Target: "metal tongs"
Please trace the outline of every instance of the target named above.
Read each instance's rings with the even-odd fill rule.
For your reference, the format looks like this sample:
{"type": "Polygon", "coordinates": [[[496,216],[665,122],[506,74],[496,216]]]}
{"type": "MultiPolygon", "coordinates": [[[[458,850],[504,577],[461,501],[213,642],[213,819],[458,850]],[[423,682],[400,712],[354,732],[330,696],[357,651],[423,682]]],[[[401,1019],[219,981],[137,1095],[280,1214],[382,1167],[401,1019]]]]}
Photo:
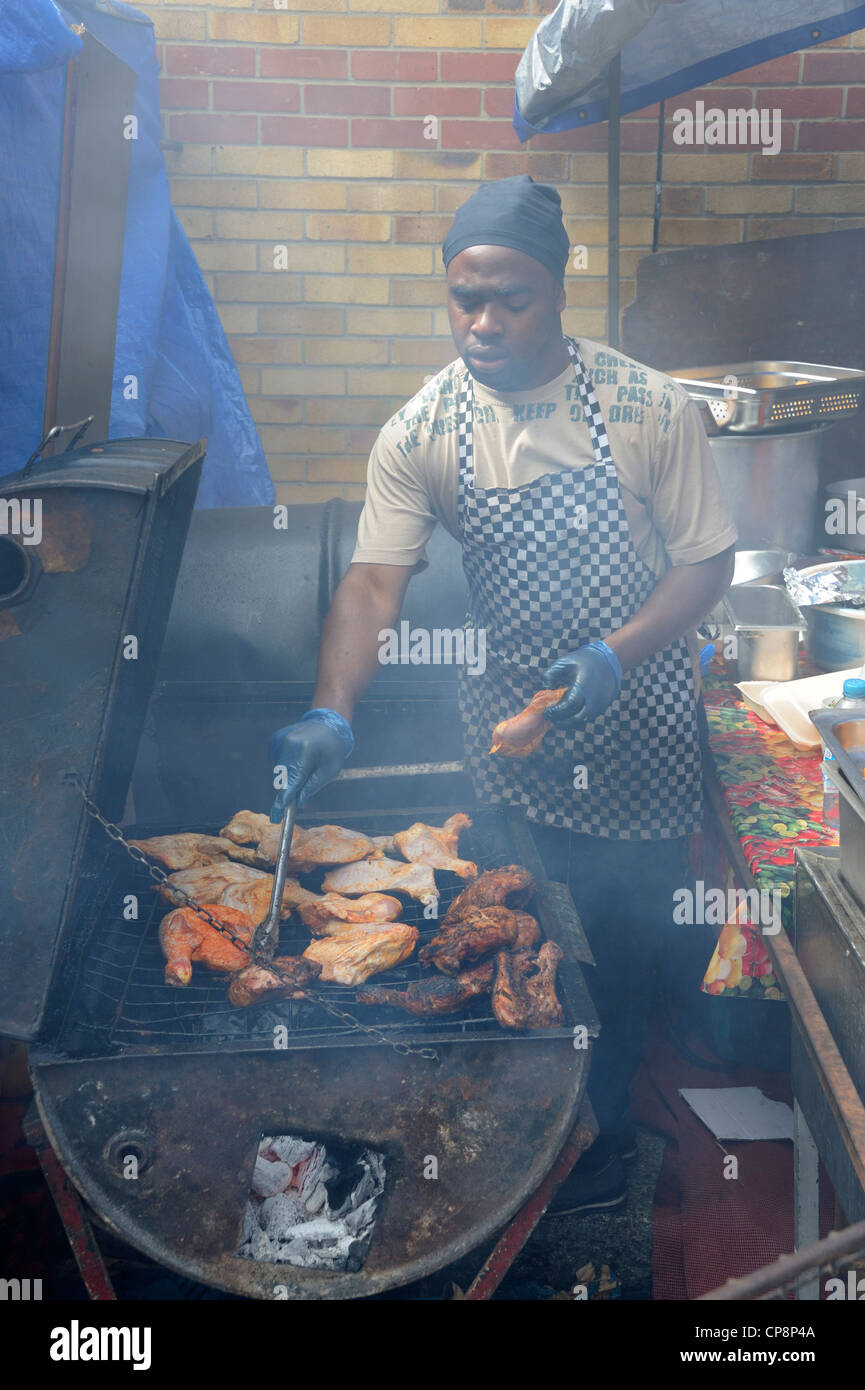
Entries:
{"type": "Polygon", "coordinates": [[[282,824],[282,829],[278,853],[274,870],[273,885],[269,908],[267,915],[254,931],[251,944],[251,951],[254,957],[268,962],[272,959],[278,937],[284,887],[287,875],[287,869],[295,824],[297,806],[296,797],[288,802],[282,824]]]}
{"type": "MultiPolygon", "coordinates": [[[[283,894],[297,809],[296,797],[288,802],[283,822],[278,854],[274,871],[273,887],[268,914],[254,931],[251,944],[251,952],[255,958],[269,962],[273,956],[278,936],[283,894]]],[[[463,762],[441,762],[435,763],[366,767],[357,768],[340,772],[338,780],[351,780],[392,776],[420,775],[459,772],[463,770],[463,762]]]]}

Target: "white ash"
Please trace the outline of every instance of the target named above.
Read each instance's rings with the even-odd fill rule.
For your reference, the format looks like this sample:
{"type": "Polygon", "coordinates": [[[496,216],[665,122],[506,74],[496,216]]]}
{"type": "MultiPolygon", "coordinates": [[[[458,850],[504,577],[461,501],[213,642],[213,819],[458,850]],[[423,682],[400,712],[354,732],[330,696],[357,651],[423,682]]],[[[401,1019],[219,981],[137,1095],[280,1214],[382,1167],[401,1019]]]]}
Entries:
{"type": "Polygon", "coordinates": [[[332,1208],[327,1183],[340,1177],[342,1169],[323,1144],[289,1135],[267,1137],[260,1142],[253,1173],[252,1189],[243,1220],[239,1255],[248,1258],[333,1270],[360,1269],[372,1236],[378,1202],[384,1189],[385,1169],[383,1155],[363,1149],[344,1171],[350,1176],[355,1168],[361,1173],[345,1193],[339,1183],[334,1190],[341,1193],[337,1205],[332,1208]]]}

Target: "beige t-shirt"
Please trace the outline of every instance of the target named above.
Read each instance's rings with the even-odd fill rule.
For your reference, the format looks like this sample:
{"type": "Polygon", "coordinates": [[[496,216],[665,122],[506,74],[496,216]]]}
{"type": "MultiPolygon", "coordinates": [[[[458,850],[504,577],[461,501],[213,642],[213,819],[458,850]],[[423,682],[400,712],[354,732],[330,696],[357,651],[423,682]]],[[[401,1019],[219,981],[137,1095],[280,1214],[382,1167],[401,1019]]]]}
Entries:
{"type": "MultiPolygon", "coordinates": [[[[737,534],[722,494],[712,453],[699,413],[685,390],[671,379],[599,343],[580,339],[577,344],[593,383],[604,420],[635,550],[658,578],[672,565],[698,563],[734,544],[737,534]]],[[[366,495],[353,562],[415,566],[425,563],[425,545],[437,521],[459,539],[457,419],[458,396],[467,370],[459,358],[433,378],[383,426],[370,455],[366,495]]],[[[526,392],[496,392],[475,380],[473,423],[475,479],[477,488],[518,488],[547,473],[593,466],[595,460],[571,364],[547,384],[526,392]]]]}
{"type": "MultiPolygon", "coordinates": [[[[697,408],[683,388],[667,377],[599,343],[579,338],[578,345],[602,411],[634,549],[658,578],[672,565],[697,563],[720,553],[735,542],[737,533],[722,494],[710,445],[697,408]]],[[[352,562],[424,567],[426,542],[438,521],[458,539],[458,398],[467,368],[458,358],[425,385],[381,430],[370,455],[366,496],[352,562]]],[[[519,489],[547,473],[592,466],[595,459],[571,363],[557,378],[530,391],[501,393],[474,381],[473,439],[476,487],[519,489]]],[[[696,657],[695,636],[688,634],[692,655],[696,657]]]]}

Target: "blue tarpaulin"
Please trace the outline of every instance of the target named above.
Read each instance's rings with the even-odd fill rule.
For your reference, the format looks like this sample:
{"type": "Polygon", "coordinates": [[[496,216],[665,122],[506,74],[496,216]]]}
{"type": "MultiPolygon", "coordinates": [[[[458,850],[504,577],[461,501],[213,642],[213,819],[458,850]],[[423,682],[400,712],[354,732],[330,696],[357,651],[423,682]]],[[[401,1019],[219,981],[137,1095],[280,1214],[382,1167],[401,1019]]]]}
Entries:
{"type": "Polygon", "coordinates": [[[606,64],[621,50],[621,113],[625,114],[791,52],[822,43],[865,27],[865,5],[855,0],[684,0],[680,3],[665,3],[661,0],[561,0],[554,11],[540,23],[519,64],[515,81],[514,127],[521,141],[542,131],[551,133],[607,120],[606,64]]]}
{"type": "Polygon", "coordinates": [[[120,288],[110,420],[110,437],[158,436],[193,441],[206,434],[209,443],[197,505],[209,507],[270,504],[275,496],[264,455],[217,311],[191,248],[172,208],[161,148],[157,61],[152,24],[143,14],[121,3],[75,0],[67,8],[47,0],[0,0],[0,395],[3,411],[0,475],[20,469],[41,437],[55,253],[66,65],[82,46],[67,21],[84,20],[88,31],[136,72],[137,139],[132,140],[124,251],[120,288]],[[125,399],[124,378],[137,377],[137,399],[125,399]]]}

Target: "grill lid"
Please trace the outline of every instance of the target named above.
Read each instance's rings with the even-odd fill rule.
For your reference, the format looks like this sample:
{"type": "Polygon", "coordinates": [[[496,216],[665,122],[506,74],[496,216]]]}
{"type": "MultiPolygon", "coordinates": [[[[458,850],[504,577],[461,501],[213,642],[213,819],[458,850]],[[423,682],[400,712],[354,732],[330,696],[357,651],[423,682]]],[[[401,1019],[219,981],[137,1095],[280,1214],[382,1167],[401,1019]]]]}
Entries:
{"type": "Polygon", "coordinates": [[[89,825],[80,794],[62,775],[75,770],[108,816],[122,814],[200,476],[205,445],[146,439],[116,440],[68,453],[3,479],[0,513],[0,628],[3,767],[0,792],[0,1032],[29,1041],[38,1034],[50,981],[67,927],[89,825]]]}

